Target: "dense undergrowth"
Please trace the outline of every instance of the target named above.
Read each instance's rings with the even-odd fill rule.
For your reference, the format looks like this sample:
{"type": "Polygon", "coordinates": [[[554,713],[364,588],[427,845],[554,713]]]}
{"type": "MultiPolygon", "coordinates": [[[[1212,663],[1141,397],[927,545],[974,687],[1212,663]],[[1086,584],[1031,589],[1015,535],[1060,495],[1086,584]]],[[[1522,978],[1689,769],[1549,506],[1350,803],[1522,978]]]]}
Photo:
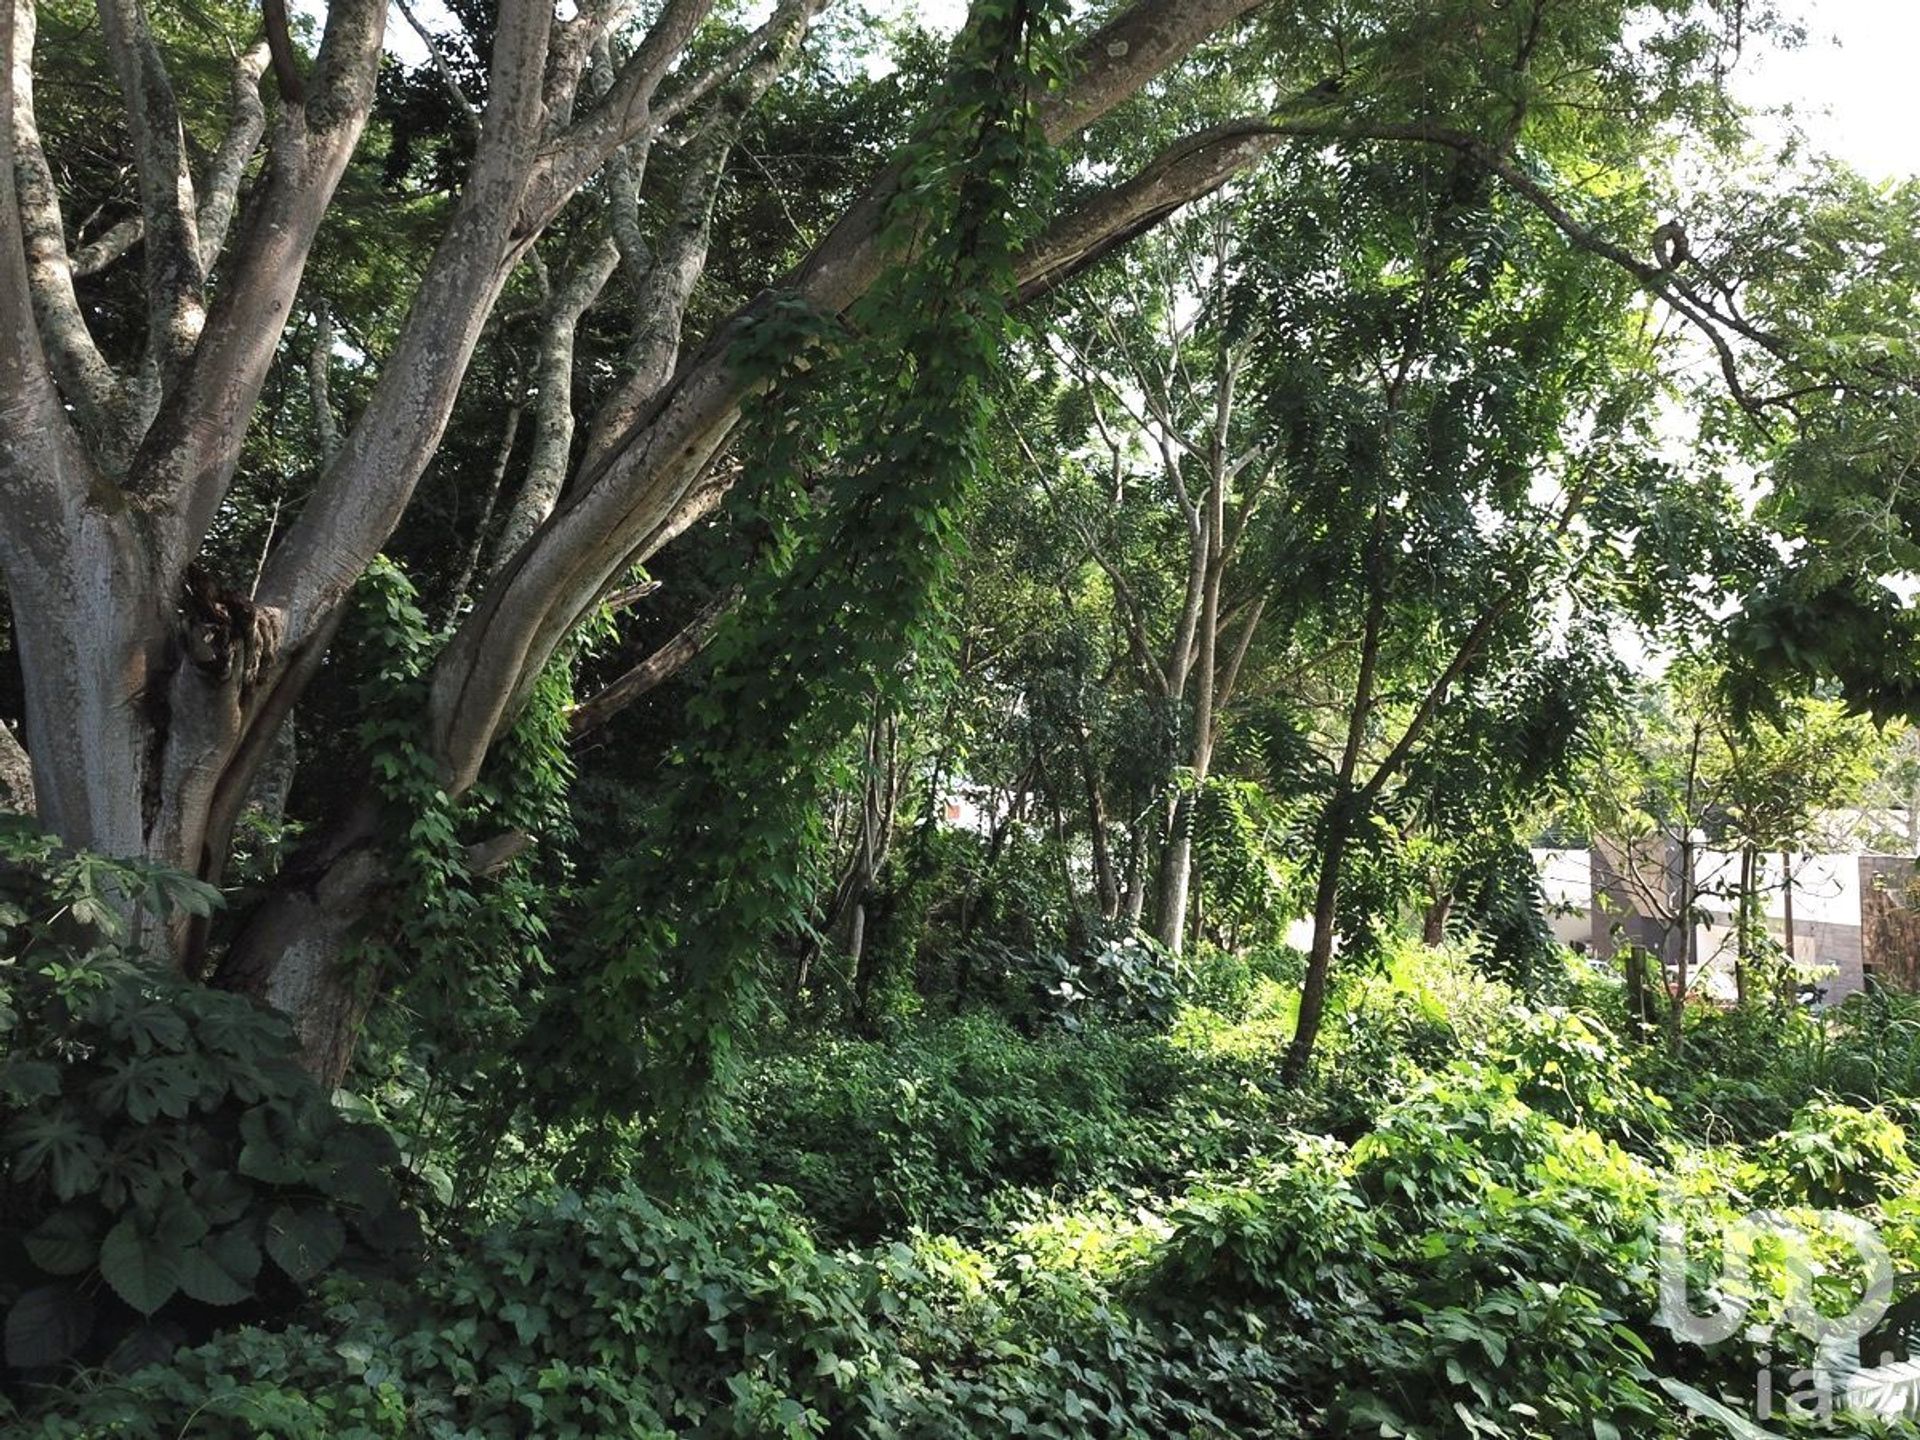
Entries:
{"type": "MultiPolygon", "coordinates": [[[[292,1319],[208,1331],[165,1364],[16,1372],[8,1430],[23,1436],[879,1436],[1704,1435],[1730,1432],[1702,1414],[1715,1394],[1750,1415],[1762,1365],[1779,1398],[1766,1430],[1830,1433],[1781,1404],[1812,1357],[1785,1325],[1765,1355],[1740,1337],[1703,1347],[1675,1340],[1657,1324],[1657,1221],[1685,1217],[1702,1276],[1720,1266],[1716,1224],[1764,1205],[1805,1219],[1823,1307],[1847,1310],[1860,1283],[1844,1246],[1812,1220],[1811,1209],[1840,1207],[1877,1225],[1902,1272],[1920,1268],[1920,1198],[1910,1137],[1920,1014],[1909,1002],[1863,998],[1823,1021],[1798,1013],[1696,1014],[1684,1058],[1626,1039],[1620,996],[1604,979],[1568,975],[1559,1005],[1528,1007],[1457,952],[1404,947],[1382,973],[1348,985],[1314,1084],[1289,1093],[1274,1074],[1292,1015],[1282,956],[1265,966],[1217,959],[1158,1022],[1014,1023],[986,1012],[907,1021],[883,1039],[794,1039],[758,1063],[733,1100],[716,1160],[694,1190],[650,1195],[635,1183],[566,1190],[524,1171],[498,1174],[486,1203],[456,1214],[427,1202],[431,1241],[413,1265],[334,1266],[292,1319]]],[[[1750,1323],[1781,1322],[1795,1254],[1763,1246],[1753,1256],[1750,1323]]],[[[1839,1433],[1878,1433],[1849,1416],[1839,1433]]]]}

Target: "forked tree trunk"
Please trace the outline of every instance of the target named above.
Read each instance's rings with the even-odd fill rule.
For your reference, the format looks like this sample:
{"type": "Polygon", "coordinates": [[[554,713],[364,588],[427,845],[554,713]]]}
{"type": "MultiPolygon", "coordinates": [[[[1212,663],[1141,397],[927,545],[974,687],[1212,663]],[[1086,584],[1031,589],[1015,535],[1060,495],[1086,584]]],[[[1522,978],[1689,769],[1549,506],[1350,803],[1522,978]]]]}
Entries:
{"type": "MultiPolygon", "coordinates": [[[[351,588],[393,533],[442,437],[497,296],[534,241],[596,174],[685,116],[702,155],[722,149],[729,105],[788,59],[818,0],[783,0],[762,29],[703,73],[695,40],[712,7],[706,0],[667,0],[592,105],[575,93],[604,29],[626,6],[588,7],[561,21],[546,0],[501,0],[490,37],[487,96],[463,190],[364,406],[244,594],[194,565],[239,472],[247,430],[298,295],[312,244],[373,106],[386,7],[382,0],[334,0],[315,57],[278,56],[280,112],[268,127],[252,84],[236,83],[231,132],[202,174],[193,174],[164,61],[140,7],[116,7],[107,38],[137,144],[148,308],[146,353],[120,369],[97,348],[74,293],[60,202],[31,111],[32,0],[0,0],[0,171],[0,314],[0,550],[25,682],[26,732],[40,822],[70,843],[221,879],[234,826],[300,692],[317,678],[351,588]],[[257,174],[230,252],[220,253],[238,186],[257,174]],[[272,136],[265,164],[247,163],[264,130],[272,136]]],[[[700,353],[671,364],[705,229],[682,212],[650,276],[647,363],[662,375],[621,389],[634,422],[598,429],[603,442],[484,591],[436,664],[427,726],[444,791],[463,794],[557,648],[620,576],[708,512],[724,483],[711,469],[750,394],[731,357],[753,309],[722,325],[700,353]]],[[[338,1079],[374,987],[339,963],[381,895],[378,807],[363,796],[293,860],[219,965],[218,981],[287,1010],[315,1073],[338,1079]]],[[[1256,121],[1188,136],[1136,174],[1066,212],[1019,266],[1021,298],[1043,295],[1124,239],[1278,147],[1283,137],[1256,121]]],[[[1256,5],[1254,0],[1178,0],[1133,6],[1085,38],[1070,80],[1039,102],[1038,125],[1057,142],[1093,123],[1256,5]]],[[[888,171],[786,280],[801,302],[835,313],[864,293],[889,263],[881,237],[897,175],[888,171]]],[[[142,943],[196,969],[185,934],[141,926],[142,943]]],[[[238,80],[259,81],[261,55],[235,58],[238,80]]]]}

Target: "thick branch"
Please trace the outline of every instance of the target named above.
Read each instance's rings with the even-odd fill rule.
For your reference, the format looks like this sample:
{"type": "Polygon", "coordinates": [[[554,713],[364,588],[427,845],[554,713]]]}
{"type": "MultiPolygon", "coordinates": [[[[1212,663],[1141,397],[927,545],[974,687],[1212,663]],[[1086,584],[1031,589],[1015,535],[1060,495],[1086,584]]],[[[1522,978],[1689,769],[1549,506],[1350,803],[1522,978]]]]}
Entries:
{"type": "Polygon", "coordinates": [[[262,576],[262,598],[286,611],[289,643],[296,646],[323,624],[392,531],[444,431],[471,357],[518,246],[514,225],[541,131],[543,73],[552,17],[550,0],[505,0],[496,31],[482,136],[463,193],[364,410],[262,576]]]}
{"type": "Polygon", "coordinates": [[[1054,259],[1050,268],[1023,281],[1021,300],[1033,300],[1061,285],[1193,200],[1209,194],[1283,144],[1286,139],[1263,121],[1249,119],[1217,126],[1177,141],[1130,180],[1095,196],[1048,230],[1044,244],[1054,259]]]}
{"type": "MultiPolygon", "coordinates": [[[[13,572],[49,561],[64,510],[92,492],[94,474],[54,386],[34,316],[35,302],[15,185],[0,183],[0,562],[13,572]]],[[[0,3],[0,70],[8,91],[3,98],[16,122],[0,126],[0,178],[17,173],[15,143],[25,107],[28,133],[32,133],[30,108],[16,88],[27,67],[32,40],[31,5],[0,3]]]]}
{"type": "MultiPolygon", "coordinates": [[[[1224,30],[1258,7],[1262,0],[1187,0],[1183,3],[1156,3],[1146,0],[1121,12],[1079,46],[1071,66],[1073,80],[1038,105],[1038,119],[1046,139],[1057,144],[1113,110],[1200,44],[1224,30]]],[[[844,215],[794,276],[796,286],[824,309],[840,310],[872,283],[879,260],[875,246],[900,175],[892,167],[844,215]]]]}
{"type": "Polygon", "coordinates": [[[576,333],[582,316],[597,299],[619,263],[619,255],[610,237],[598,242],[555,289],[548,310],[536,365],[534,435],[526,476],[505,519],[495,546],[492,570],[526,542],[551,513],[560,496],[569,468],[574,433],[573,378],[576,333]]]}
{"type": "MultiPolygon", "coordinates": [[[[731,348],[756,318],[752,305],[719,331],[595,469],[585,472],[545,528],[494,581],[436,666],[432,724],[444,784],[457,791],[470,784],[493,736],[559,642],[623,568],[652,554],[733,430],[745,392],[730,363],[731,348]]],[[[1196,0],[1188,4],[1142,4],[1104,28],[1083,48],[1080,79],[1042,108],[1050,139],[1063,139],[1073,126],[1105,113],[1204,38],[1254,8],[1248,0],[1196,0]]],[[[890,169],[833,229],[789,279],[789,286],[816,308],[838,311],[871,285],[887,264],[878,237],[897,173],[890,169]]],[[[1058,252],[1042,244],[1019,266],[1018,284],[1061,267],[1058,252]]]]}
{"type": "Polygon", "coordinates": [[[683,52],[713,8],[711,0],[670,0],[616,76],[608,92],[548,153],[529,196],[530,224],[537,229],[621,146],[643,132],[658,129],[651,110],[653,97],[671,65],[683,52]]]}
{"type": "Polygon", "coordinates": [[[335,340],[335,329],[330,306],[322,299],[314,308],[314,336],[307,359],[308,395],[314,425],[316,446],[323,465],[331,460],[339,449],[339,429],[332,401],[331,382],[332,351],[335,340]]]}
{"type": "Polygon", "coordinates": [[[266,111],[260,92],[260,83],[270,56],[266,40],[259,41],[235,59],[229,90],[230,122],[204,178],[197,217],[200,262],[204,271],[210,271],[223,250],[245,172],[266,130],[266,111]]]}
{"type": "MultiPolygon", "coordinates": [[[[705,269],[715,201],[744,113],[760,99],[785,67],[801,33],[796,28],[787,43],[763,53],[687,143],[677,209],[635,286],[634,313],[638,318],[626,357],[626,377],[595,414],[582,464],[583,471],[593,471],[670,379],[680,354],[683,321],[692,293],[705,269]]],[[[616,228],[624,259],[632,249],[631,227],[616,228]]]]}
{"type": "Polygon", "coordinates": [[[98,8],[107,50],[123,96],[138,172],[144,228],[145,285],[148,303],[147,386],[157,401],[158,383],[190,352],[204,325],[204,281],[194,188],[184,130],[168,72],[148,24],[143,0],[99,0],[98,8]]]}
{"type": "Polygon", "coordinates": [[[285,0],[262,0],[265,33],[282,102],[289,106],[300,106],[305,104],[305,82],[301,76],[288,21],[285,0]]]}
{"type": "Polygon", "coordinates": [[[245,233],[233,248],[203,336],[141,446],[133,471],[158,527],[163,567],[176,576],[197,551],[238,464],[251,415],[275,355],[317,231],[372,106],[385,17],[384,0],[337,0],[328,8],[328,23],[302,108],[282,108],[265,179],[248,205],[245,233]]]}
{"type": "Polygon", "coordinates": [[[94,239],[81,246],[72,256],[71,273],[76,278],[83,278],[102,272],[118,261],[140,241],[145,227],[141,218],[136,214],[118,222],[94,239]]]}
{"type": "MultiPolygon", "coordinates": [[[[1,0],[11,32],[8,63],[11,161],[0,176],[10,176],[8,207],[16,205],[25,253],[25,280],[30,292],[32,312],[54,373],[83,430],[98,443],[103,456],[126,459],[120,383],[92,337],[75,294],[58,193],[45,155],[35,119],[32,65],[36,18],[34,0],[1,0]]],[[[29,311],[25,303],[14,309],[10,306],[1,312],[24,321],[29,311]]]]}
{"type": "Polygon", "coordinates": [[[679,672],[702,652],[721,622],[736,606],[742,592],[735,590],[709,603],[682,629],[629,670],[577,706],[569,717],[570,737],[575,741],[606,724],[614,715],[679,672]]]}

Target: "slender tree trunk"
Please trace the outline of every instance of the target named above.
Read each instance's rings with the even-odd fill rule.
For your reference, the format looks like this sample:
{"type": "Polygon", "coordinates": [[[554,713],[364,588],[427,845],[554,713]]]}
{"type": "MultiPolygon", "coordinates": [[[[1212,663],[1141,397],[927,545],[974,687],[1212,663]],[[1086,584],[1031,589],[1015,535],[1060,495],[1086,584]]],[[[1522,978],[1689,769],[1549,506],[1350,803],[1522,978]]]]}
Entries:
{"type": "Polygon", "coordinates": [[[1145,845],[1140,823],[1129,827],[1124,886],[1125,890],[1121,913],[1127,922],[1135,928],[1139,925],[1144,910],[1146,882],[1145,845]]]}
{"type": "Polygon", "coordinates": [[[1336,796],[1329,808],[1317,875],[1311,942],[1295,1031],[1282,1068],[1283,1083],[1295,1088],[1306,1078],[1325,1012],[1337,926],[1340,871],[1348,844],[1347,796],[1336,796]]]}
{"type": "MultiPolygon", "coordinates": [[[[1333,792],[1327,804],[1313,916],[1313,927],[1296,1028],[1282,1070],[1283,1083],[1297,1087],[1306,1076],[1323,1017],[1330,977],[1338,903],[1340,873],[1354,818],[1350,811],[1356,800],[1354,781],[1374,700],[1374,685],[1387,600],[1387,583],[1385,573],[1385,507],[1375,506],[1365,558],[1368,595],[1354,699],[1333,792]]],[[[1376,786],[1382,775],[1377,772],[1369,788],[1376,786]]]]}
{"type": "Polygon", "coordinates": [[[1750,972],[1758,923],[1757,888],[1756,884],[1757,852],[1751,844],[1742,845],[1739,874],[1735,946],[1735,971],[1736,1003],[1743,1009],[1750,1002],[1750,972]]]}
{"type": "Polygon", "coordinates": [[[1111,848],[1104,794],[1091,744],[1082,727],[1079,731],[1079,758],[1088,809],[1088,819],[1097,906],[1102,919],[1111,922],[1119,913],[1120,891],[1111,848]]]}
{"type": "Polygon", "coordinates": [[[1191,877],[1192,855],[1193,797],[1190,789],[1184,787],[1173,802],[1166,843],[1162,853],[1157,901],[1156,938],[1173,953],[1179,954],[1183,946],[1191,877]]]}
{"type": "Polygon", "coordinates": [[[1785,960],[1780,983],[1782,1003],[1790,1007],[1797,1003],[1797,969],[1795,945],[1794,880],[1792,853],[1784,849],[1780,852],[1783,890],[1783,937],[1785,960]]]}
{"type": "Polygon", "coordinates": [[[1428,946],[1440,946],[1445,942],[1447,925],[1455,898],[1451,891],[1441,891],[1434,894],[1424,912],[1422,930],[1422,943],[1428,946]]]}
{"type": "Polygon", "coordinates": [[[1622,953],[1626,988],[1626,1003],[1629,1024],[1636,1038],[1645,1039],[1651,1009],[1644,954],[1638,945],[1629,942],[1622,953]]]}
{"type": "Polygon", "coordinates": [[[1678,1059],[1684,1046],[1684,1013],[1692,978],[1695,943],[1694,888],[1695,848],[1689,829],[1681,840],[1678,914],[1679,942],[1677,949],[1675,979],[1671,989],[1668,1019],[1668,1040],[1671,1053],[1678,1059]]]}

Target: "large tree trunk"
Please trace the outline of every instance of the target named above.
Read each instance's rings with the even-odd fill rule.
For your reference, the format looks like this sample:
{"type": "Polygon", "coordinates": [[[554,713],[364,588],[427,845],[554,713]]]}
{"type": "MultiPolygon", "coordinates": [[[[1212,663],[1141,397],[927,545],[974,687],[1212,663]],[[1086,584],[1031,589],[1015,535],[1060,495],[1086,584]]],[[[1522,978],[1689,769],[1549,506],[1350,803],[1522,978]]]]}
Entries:
{"type": "Polygon", "coordinates": [[[12,730],[0,721],[0,809],[32,816],[36,811],[31,761],[12,730]]]}
{"type": "Polygon", "coordinates": [[[390,882],[390,864],[384,856],[379,806],[365,797],[329,829],[325,848],[304,849],[282,873],[271,895],[252,913],[229,948],[215,977],[220,986],[254,996],[291,1018],[305,1067],[327,1085],[339,1085],[350,1063],[360,1028],[381,978],[370,972],[354,973],[347,960],[390,882]]]}

